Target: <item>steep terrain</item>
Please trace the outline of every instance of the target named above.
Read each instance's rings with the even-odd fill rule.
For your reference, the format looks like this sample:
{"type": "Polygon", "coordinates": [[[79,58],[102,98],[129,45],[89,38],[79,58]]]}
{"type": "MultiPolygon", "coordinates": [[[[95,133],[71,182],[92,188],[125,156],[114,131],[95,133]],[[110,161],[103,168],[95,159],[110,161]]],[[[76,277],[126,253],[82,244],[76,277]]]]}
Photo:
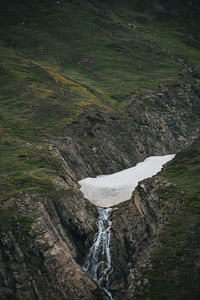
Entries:
{"type": "MultiPolygon", "coordinates": [[[[141,183],[136,191],[135,191],[130,203],[127,203],[123,216],[124,220],[128,215],[132,222],[127,222],[129,227],[125,234],[128,245],[127,250],[130,255],[128,258],[130,263],[129,288],[127,299],[144,299],[148,297],[151,299],[199,299],[200,294],[199,283],[200,274],[199,261],[199,250],[200,246],[199,235],[200,226],[199,222],[200,178],[199,168],[200,150],[200,141],[198,140],[183,151],[177,154],[176,158],[157,176],[141,183]],[[137,235],[140,235],[139,240],[135,234],[136,230],[132,231],[133,227],[137,227],[137,235]],[[161,235],[157,235],[164,225],[165,225],[161,235]],[[141,245],[146,248],[145,251],[141,251],[141,245]],[[133,246],[135,251],[130,251],[133,246]]],[[[118,218],[122,216],[117,210],[118,218]]]]}
{"type": "MultiPolygon", "coordinates": [[[[81,195],[77,181],[85,177],[113,172],[132,166],[149,155],[159,155],[178,152],[200,136],[200,85],[199,72],[200,50],[198,18],[199,1],[177,1],[174,7],[170,1],[107,1],[90,0],[62,1],[10,1],[1,1],[0,36],[0,137],[0,298],[8,299],[107,299],[106,294],[80,267],[96,232],[97,209],[81,195]]],[[[198,164],[198,156],[194,153],[194,163],[187,151],[177,156],[175,163],[159,177],[141,184],[131,200],[113,212],[113,237],[111,245],[113,270],[110,286],[117,300],[141,296],[156,299],[159,295],[158,288],[162,262],[167,259],[166,251],[175,227],[167,227],[160,254],[153,254],[153,268],[149,270],[150,263],[141,271],[141,264],[148,261],[150,250],[161,243],[154,240],[167,222],[169,215],[176,210],[177,195],[182,191],[198,200],[198,186],[190,172],[189,164],[198,164]],[[182,165],[181,156],[188,157],[184,172],[177,171],[182,165]],[[190,188],[183,187],[190,177],[190,188]],[[160,203],[164,192],[165,205],[160,203]],[[134,276],[143,278],[134,281],[134,276]],[[147,190],[152,196],[149,201],[147,190]],[[178,188],[172,189],[174,182],[178,188]],[[156,257],[162,254],[161,261],[156,257]],[[148,281],[147,287],[142,285],[148,281]],[[173,196],[174,202],[169,200],[173,196]]],[[[172,271],[181,288],[183,269],[172,271]]],[[[166,284],[161,290],[165,298],[169,283],[162,277],[166,284]]],[[[199,147],[197,142],[188,151],[195,151],[199,147]]],[[[198,241],[194,235],[194,249],[198,249],[198,241]]],[[[199,291],[194,283],[194,298],[199,291]]],[[[193,212],[188,210],[188,223],[193,212]]],[[[194,228],[199,228],[194,215],[194,228]]],[[[177,287],[172,285],[171,296],[177,287]]],[[[198,175],[198,169],[190,170],[198,175]]],[[[181,241],[183,236],[175,233],[181,241]]]]}

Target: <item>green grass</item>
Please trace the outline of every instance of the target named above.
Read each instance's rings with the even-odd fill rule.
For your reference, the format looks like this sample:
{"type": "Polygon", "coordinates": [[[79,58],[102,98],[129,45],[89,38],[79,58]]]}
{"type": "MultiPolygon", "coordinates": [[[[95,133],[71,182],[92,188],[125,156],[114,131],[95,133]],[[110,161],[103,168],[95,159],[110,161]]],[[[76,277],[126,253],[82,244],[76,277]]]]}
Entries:
{"type": "Polygon", "coordinates": [[[41,66],[36,62],[13,50],[0,45],[0,80],[1,84],[0,93],[0,120],[1,124],[0,129],[0,183],[2,187],[0,193],[0,200],[5,200],[17,193],[34,188],[46,189],[50,184],[51,178],[55,172],[59,173],[59,169],[60,163],[54,158],[53,153],[49,148],[49,143],[44,141],[51,135],[61,138],[63,128],[74,120],[87,108],[94,106],[100,110],[109,111],[110,109],[107,105],[108,97],[99,93],[93,93],[88,89],[83,86],[41,66]]]}
{"type": "Polygon", "coordinates": [[[34,188],[47,190],[45,189],[51,187],[51,179],[59,171],[61,162],[58,159],[54,157],[50,149],[42,144],[31,143],[26,143],[20,140],[18,141],[13,141],[16,145],[11,147],[5,144],[1,145],[0,150],[0,159],[1,171],[0,182],[1,186],[0,195],[0,201],[5,200],[14,195],[20,192],[23,192],[34,188]]]}

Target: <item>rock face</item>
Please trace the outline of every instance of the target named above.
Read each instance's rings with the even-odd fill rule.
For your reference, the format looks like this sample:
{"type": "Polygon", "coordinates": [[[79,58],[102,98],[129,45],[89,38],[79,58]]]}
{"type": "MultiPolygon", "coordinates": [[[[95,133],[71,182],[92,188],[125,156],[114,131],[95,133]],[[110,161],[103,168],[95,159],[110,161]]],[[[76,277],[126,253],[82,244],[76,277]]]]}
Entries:
{"type": "Polygon", "coordinates": [[[87,247],[84,246],[86,241],[92,241],[96,226],[96,219],[97,215],[96,208],[86,201],[78,190],[70,177],[69,171],[64,163],[62,168],[63,176],[68,176],[68,184],[60,177],[55,181],[57,192],[51,195],[47,193],[43,195],[35,191],[30,192],[15,198],[13,208],[15,215],[9,222],[5,222],[9,212],[5,204],[1,209],[5,210],[4,220],[1,219],[1,239],[0,268],[1,280],[0,295],[1,299],[95,299],[107,299],[105,293],[89,277],[81,268],[77,262],[81,262],[86,253],[87,247]]]}
{"type": "Polygon", "coordinates": [[[133,193],[131,200],[119,205],[113,213],[112,240],[112,249],[111,247],[112,262],[115,269],[111,278],[113,294],[115,299],[129,299],[127,292],[127,288],[131,286],[133,279],[133,273],[129,277],[130,270],[133,272],[137,265],[141,265],[147,261],[151,248],[156,246],[154,242],[155,237],[160,233],[163,227],[167,222],[169,217],[174,211],[175,207],[172,205],[171,207],[167,207],[167,214],[166,211],[166,207],[161,209],[157,204],[159,201],[159,194],[155,191],[159,188],[166,188],[170,187],[170,183],[163,178],[158,176],[156,176],[150,179],[147,179],[141,182],[133,193]]]}
{"type": "MultiPolygon", "coordinates": [[[[150,179],[140,184],[133,196],[131,200],[135,206],[140,203],[139,215],[144,217],[139,223],[137,230],[141,233],[142,247],[138,248],[137,232],[133,233],[134,225],[129,229],[128,238],[136,238],[134,241],[136,252],[131,252],[128,258],[130,269],[128,280],[128,288],[127,293],[124,299],[174,299],[199,299],[200,295],[199,283],[200,273],[199,232],[200,226],[199,222],[200,180],[199,172],[200,166],[200,140],[198,139],[188,147],[177,154],[174,160],[170,162],[160,175],[150,179]],[[141,229],[141,225],[146,218],[146,224],[149,224],[151,229],[150,234],[146,235],[141,229]],[[158,218],[156,222],[152,221],[157,219],[146,217],[148,211],[158,218]],[[158,234],[161,228],[161,234],[158,234]],[[171,184],[167,183],[170,180],[171,184]]],[[[138,220],[132,216],[132,225],[138,220]]],[[[125,212],[125,218],[128,214],[125,212]]],[[[126,248],[129,249],[129,243],[126,248]]]]}
{"type": "Polygon", "coordinates": [[[83,114],[79,120],[65,129],[65,142],[52,141],[59,150],[65,160],[73,171],[78,179],[94,175],[112,173],[130,167],[143,160],[148,156],[174,153],[185,146],[190,143],[199,136],[199,116],[200,112],[199,97],[199,91],[197,87],[199,80],[191,77],[190,82],[186,84],[177,82],[161,86],[154,90],[141,93],[138,97],[133,98],[131,103],[121,115],[97,112],[93,110],[83,114]]]}
{"type": "MultiPolygon", "coordinates": [[[[76,253],[74,245],[70,244],[68,235],[65,233],[63,239],[58,229],[52,223],[49,216],[44,207],[37,207],[43,215],[35,220],[29,233],[30,237],[25,239],[17,237],[10,231],[2,238],[2,246],[4,249],[4,258],[1,257],[1,288],[0,292],[2,299],[31,299],[79,299],[80,297],[84,299],[107,299],[103,291],[100,290],[96,283],[93,282],[77,263],[75,259],[76,253]]],[[[19,227],[18,230],[23,231],[19,227]]]]}

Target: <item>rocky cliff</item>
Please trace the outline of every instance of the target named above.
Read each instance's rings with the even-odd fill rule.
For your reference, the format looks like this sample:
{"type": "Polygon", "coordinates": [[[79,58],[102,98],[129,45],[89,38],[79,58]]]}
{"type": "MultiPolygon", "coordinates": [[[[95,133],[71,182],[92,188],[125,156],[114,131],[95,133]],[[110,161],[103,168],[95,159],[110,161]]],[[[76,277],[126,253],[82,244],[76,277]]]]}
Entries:
{"type": "Polygon", "coordinates": [[[114,267],[114,271],[111,277],[112,286],[111,287],[115,299],[131,299],[135,296],[136,282],[138,282],[137,277],[137,265],[141,266],[147,262],[152,247],[156,247],[157,245],[155,238],[162,230],[167,223],[170,215],[174,212],[176,208],[174,204],[166,202],[166,206],[161,208],[158,204],[160,199],[159,194],[155,192],[159,188],[166,189],[171,188],[171,184],[163,178],[156,175],[153,179],[143,181],[134,192],[131,200],[120,205],[114,210],[113,215],[112,238],[113,238],[112,249],[112,262],[114,267]],[[127,293],[127,289],[129,289],[131,296],[127,293]]]}
{"type": "MultiPolygon", "coordinates": [[[[129,227],[129,238],[131,233],[135,251],[130,252],[128,259],[130,263],[130,270],[128,282],[128,292],[123,299],[142,299],[146,298],[155,299],[159,298],[172,299],[198,299],[200,294],[199,285],[200,270],[199,265],[199,195],[199,164],[200,144],[199,139],[189,147],[177,154],[176,158],[157,176],[140,184],[133,196],[131,202],[136,209],[137,218],[132,213],[132,227],[137,223],[138,215],[143,219],[139,223],[139,228],[140,240],[143,240],[142,247],[138,246],[137,233],[134,234],[129,227]],[[143,231],[141,226],[144,220],[146,225],[150,230],[143,231]]],[[[129,210],[127,204],[125,215],[131,215],[129,210]]],[[[128,244],[127,249],[133,246],[128,244]]]]}
{"type": "Polygon", "coordinates": [[[156,89],[151,91],[146,91],[132,100],[131,104],[122,113],[106,114],[92,110],[84,114],[75,122],[66,128],[64,133],[66,142],[62,143],[55,143],[64,158],[73,169],[78,179],[91,175],[111,173],[121,169],[130,167],[148,156],[160,154],[174,153],[188,144],[193,140],[199,136],[199,92],[198,88],[199,80],[198,78],[186,84],[178,82],[162,85],[156,89]]]}
{"type": "Polygon", "coordinates": [[[95,207],[86,201],[76,187],[77,184],[71,179],[67,166],[64,162],[61,169],[63,177],[57,177],[50,190],[47,191],[43,186],[43,193],[33,190],[11,198],[1,204],[1,217],[0,221],[1,229],[1,285],[0,294],[2,299],[79,299],[80,297],[84,299],[107,299],[104,293],[82,270],[79,264],[87,249],[85,243],[87,239],[89,247],[95,231],[97,213],[95,207]]]}

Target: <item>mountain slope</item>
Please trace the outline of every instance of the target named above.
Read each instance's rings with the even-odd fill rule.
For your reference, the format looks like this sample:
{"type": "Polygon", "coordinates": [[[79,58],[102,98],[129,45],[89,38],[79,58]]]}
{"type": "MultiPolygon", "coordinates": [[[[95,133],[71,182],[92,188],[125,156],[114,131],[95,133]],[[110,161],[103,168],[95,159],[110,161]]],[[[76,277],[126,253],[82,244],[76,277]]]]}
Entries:
{"type": "Polygon", "coordinates": [[[194,10],[177,17],[155,14],[154,9],[139,10],[138,2],[122,1],[105,2],[95,1],[40,1],[35,0],[30,3],[24,3],[24,1],[3,1],[1,8],[2,13],[0,34],[1,40],[7,47],[11,47],[34,59],[40,64],[81,83],[102,90],[115,98],[119,98],[136,92],[138,88],[149,88],[160,82],[173,79],[178,77],[179,64],[173,56],[188,59],[197,68],[196,64],[199,60],[199,44],[198,15],[194,10]]]}
{"type": "MultiPolygon", "coordinates": [[[[82,271],[80,266],[96,231],[97,210],[80,193],[77,181],[83,177],[114,172],[133,165],[149,155],[177,152],[199,136],[200,120],[199,100],[200,96],[199,63],[200,59],[198,1],[178,1],[174,8],[170,1],[100,1],[96,0],[28,1],[2,0],[0,6],[0,186],[0,294],[3,299],[80,299],[106,299],[105,293],[82,271]]],[[[122,278],[117,277],[118,268],[113,271],[113,285],[119,298],[124,294],[123,288],[129,285],[127,278],[129,271],[122,257],[121,269],[126,268],[122,278]]],[[[132,292],[130,283],[130,296],[132,292]]]]}

